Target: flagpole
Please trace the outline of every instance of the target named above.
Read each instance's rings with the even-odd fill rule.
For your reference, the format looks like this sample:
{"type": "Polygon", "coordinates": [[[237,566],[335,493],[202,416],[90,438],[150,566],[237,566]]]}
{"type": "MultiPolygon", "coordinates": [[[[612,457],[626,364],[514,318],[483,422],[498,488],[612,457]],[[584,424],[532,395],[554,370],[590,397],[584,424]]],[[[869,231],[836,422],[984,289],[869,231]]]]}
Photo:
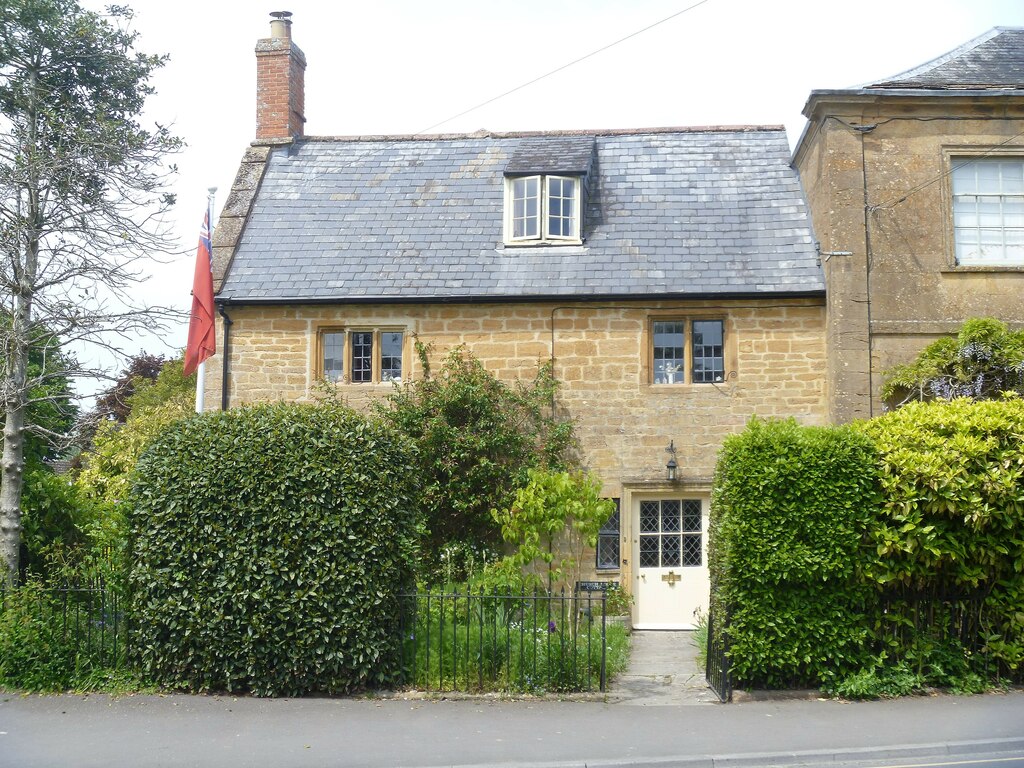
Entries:
{"type": "MultiPolygon", "coordinates": [[[[195,409],[196,413],[203,413],[205,405],[205,359],[198,364],[195,403],[195,409]]],[[[213,215],[214,199],[217,187],[210,187],[208,190],[208,220],[210,223],[210,230],[209,235],[212,242],[214,223],[213,215]]]]}

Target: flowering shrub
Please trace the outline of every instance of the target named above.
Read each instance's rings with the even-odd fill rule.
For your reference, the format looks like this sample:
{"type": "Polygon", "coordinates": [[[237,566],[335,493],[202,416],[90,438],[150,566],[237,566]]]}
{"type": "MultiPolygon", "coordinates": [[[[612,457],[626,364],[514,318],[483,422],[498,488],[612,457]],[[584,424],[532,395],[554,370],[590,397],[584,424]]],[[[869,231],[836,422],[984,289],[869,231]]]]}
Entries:
{"type": "Polygon", "coordinates": [[[966,321],[956,338],[942,338],[927,346],[913,362],[893,368],[886,372],[882,393],[886,401],[893,405],[901,405],[911,401],[948,400],[957,398],[990,399],[999,397],[1003,392],[1012,391],[1024,394],[1024,331],[1012,332],[1004,322],[991,318],[979,318],[966,321]]]}

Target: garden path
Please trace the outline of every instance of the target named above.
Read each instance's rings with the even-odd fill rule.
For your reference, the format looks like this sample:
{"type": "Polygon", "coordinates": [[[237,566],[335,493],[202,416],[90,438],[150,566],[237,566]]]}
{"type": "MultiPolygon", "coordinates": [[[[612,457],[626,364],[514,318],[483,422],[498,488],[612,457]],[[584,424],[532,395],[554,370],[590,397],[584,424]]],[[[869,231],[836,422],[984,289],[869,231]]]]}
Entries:
{"type": "Polygon", "coordinates": [[[706,684],[704,667],[697,662],[697,649],[693,641],[693,631],[674,631],[634,630],[631,635],[632,650],[629,664],[626,670],[609,683],[607,695],[609,701],[628,705],[649,706],[718,703],[718,697],[706,684]]]}

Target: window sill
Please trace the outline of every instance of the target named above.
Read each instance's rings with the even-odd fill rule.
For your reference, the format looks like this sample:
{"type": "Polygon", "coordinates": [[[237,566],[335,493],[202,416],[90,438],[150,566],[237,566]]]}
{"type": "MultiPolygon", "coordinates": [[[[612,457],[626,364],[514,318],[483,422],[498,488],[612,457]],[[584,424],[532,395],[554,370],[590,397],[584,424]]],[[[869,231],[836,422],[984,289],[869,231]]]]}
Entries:
{"type": "Polygon", "coordinates": [[[1019,265],[960,265],[948,266],[940,270],[940,274],[960,274],[983,273],[1024,273],[1024,264],[1019,265]]]}
{"type": "Polygon", "coordinates": [[[666,384],[658,384],[650,383],[646,384],[646,388],[653,393],[660,393],[669,394],[692,391],[692,390],[725,385],[726,381],[723,379],[722,381],[712,382],[685,382],[666,384]]]}
{"type": "Polygon", "coordinates": [[[584,240],[532,240],[530,241],[522,241],[506,242],[502,243],[497,246],[497,250],[512,249],[516,250],[527,249],[553,249],[560,250],[572,247],[580,248],[584,245],[584,240]]]}

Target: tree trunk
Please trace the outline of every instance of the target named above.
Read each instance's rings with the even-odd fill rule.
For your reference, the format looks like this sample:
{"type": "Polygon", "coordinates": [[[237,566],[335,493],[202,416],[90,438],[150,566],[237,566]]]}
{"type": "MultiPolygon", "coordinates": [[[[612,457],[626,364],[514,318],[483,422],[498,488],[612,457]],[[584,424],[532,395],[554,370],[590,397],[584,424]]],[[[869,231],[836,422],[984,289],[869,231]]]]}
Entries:
{"type": "Polygon", "coordinates": [[[24,457],[23,452],[25,409],[23,405],[19,407],[8,407],[4,429],[4,442],[2,462],[2,483],[0,483],[0,550],[2,554],[4,566],[3,582],[5,586],[13,586],[17,580],[19,565],[19,552],[21,527],[21,500],[23,484],[24,457]]]}
{"type": "MultiPolygon", "coordinates": [[[[16,582],[19,569],[19,552],[21,527],[21,501],[24,477],[24,434],[27,403],[27,366],[30,342],[31,295],[17,294],[8,347],[8,392],[4,403],[6,414],[2,459],[0,463],[0,549],[3,557],[5,585],[11,586],[16,582]]],[[[34,272],[39,245],[33,241],[26,250],[27,262],[34,272]]]]}
{"type": "Polygon", "coordinates": [[[35,153],[37,137],[37,113],[35,106],[39,101],[36,76],[33,71],[30,75],[31,106],[27,111],[28,135],[25,150],[24,213],[27,223],[23,261],[14,264],[15,288],[13,292],[14,305],[10,334],[6,347],[7,367],[4,384],[4,406],[6,414],[2,459],[0,463],[0,552],[3,558],[3,583],[10,586],[17,582],[19,571],[19,553],[22,515],[21,504],[24,479],[24,439],[27,405],[29,398],[27,383],[28,359],[32,341],[32,307],[37,276],[40,242],[39,237],[41,216],[40,189],[35,153]]]}

